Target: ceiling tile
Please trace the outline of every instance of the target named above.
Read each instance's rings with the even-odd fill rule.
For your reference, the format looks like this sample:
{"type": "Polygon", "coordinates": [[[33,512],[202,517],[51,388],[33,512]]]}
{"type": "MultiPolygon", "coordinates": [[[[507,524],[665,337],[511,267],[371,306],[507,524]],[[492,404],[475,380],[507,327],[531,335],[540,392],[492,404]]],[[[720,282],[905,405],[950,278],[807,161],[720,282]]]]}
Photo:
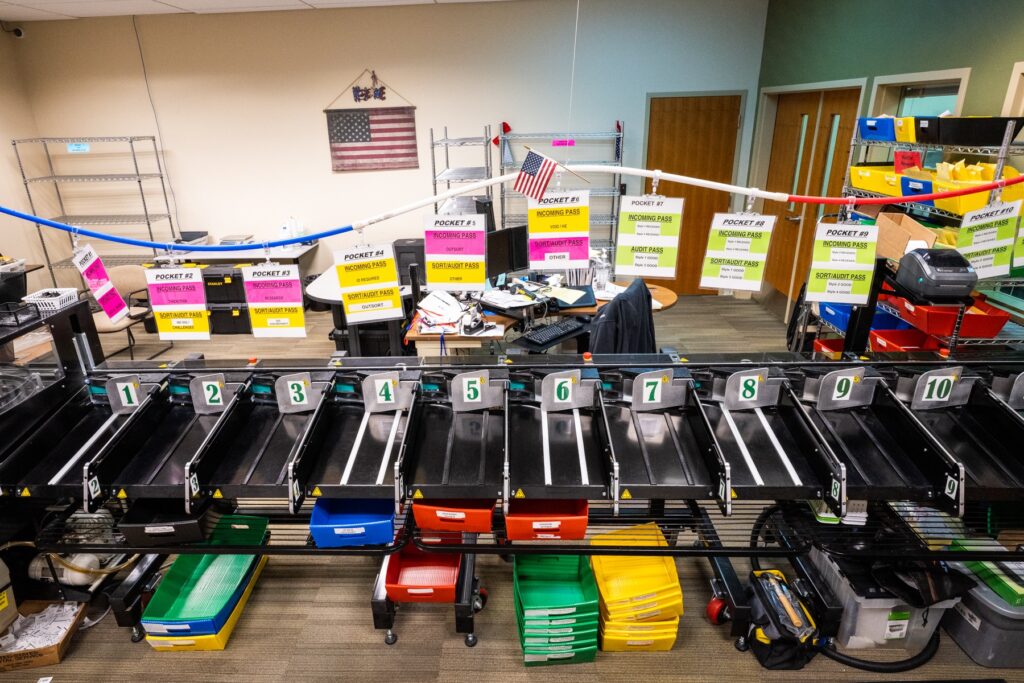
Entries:
{"type": "Polygon", "coordinates": [[[319,8],[339,8],[362,7],[397,5],[434,4],[434,0],[305,0],[309,4],[319,8]]]}
{"type": "Polygon", "coordinates": [[[31,7],[26,7],[0,2],[0,20],[5,21],[22,21],[53,20],[73,18],[71,16],[53,11],[44,10],[31,7]]]}
{"type": "Polygon", "coordinates": [[[48,3],[44,6],[47,11],[65,14],[75,17],[119,16],[151,14],[180,13],[182,10],[150,0],[94,0],[90,2],[76,2],[67,0],[60,2],[48,3]]]}
{"type": "MultiPolygon", "coordinates": [[[[276,4],[260,6],[232,7],[227,8],[217,7],[206,8],[193,10],[195,14],[211,14],[226,13],[249,12],[274,11],[305,10],[312,9],[309,5],[302,2],[296,2],[292,4],[281,4],[286,0],[275,0],[276,4]]],[[[211,0],[219,4],[222,0],[211,0]]]]}

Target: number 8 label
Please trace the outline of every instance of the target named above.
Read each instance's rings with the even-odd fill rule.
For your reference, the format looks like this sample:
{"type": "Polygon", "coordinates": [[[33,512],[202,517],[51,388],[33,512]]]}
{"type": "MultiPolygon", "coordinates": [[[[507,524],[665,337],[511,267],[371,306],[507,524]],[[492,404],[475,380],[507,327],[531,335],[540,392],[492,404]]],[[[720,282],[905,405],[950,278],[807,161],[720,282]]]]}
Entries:
{"type": "Polygon", "coordinates": [[[832,401],[842,401],[849,400],[852,392],[852,388],[854,379],[850,376],[842,376],[837,379],[832,396],[832,401]]]}
{"type": "Polygon", "coordinates": [[[556,380],[555,386],[554,397],[555,402],[562,403],[570,403],[572,400],[572,383],[571,378],[561,378],[556,380]]]}
{"type": "Polygon", "coordinates": [[[749,377],[744,377],[741,382],[739,396],[740,400],[749,401],[753,401],[757,399],[759,391],[760,378],[757,376],[751,376],[749,377]]]}
{"type": "Polygon", "coordinates": [[[482,386],[482,378],[474,377],[464,379],[464,402],[481,402],[482,398],[482,394],[481,390],[482,386]]]}

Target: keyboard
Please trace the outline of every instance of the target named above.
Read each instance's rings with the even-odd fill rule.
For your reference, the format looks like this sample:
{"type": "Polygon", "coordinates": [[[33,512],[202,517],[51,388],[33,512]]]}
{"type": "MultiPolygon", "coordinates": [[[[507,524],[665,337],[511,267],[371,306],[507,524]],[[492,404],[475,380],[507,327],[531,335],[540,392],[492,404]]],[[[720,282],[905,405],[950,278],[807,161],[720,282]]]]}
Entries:
{"type": "Polygon", "coordinates": [[[534,345],[541,346],[546,346],[552,344],[558,340],[571,335],[586,327],[586,324],[576,317],[566,317],[555,323],[536,328],[523,335],[524,339],[534,345]]]}

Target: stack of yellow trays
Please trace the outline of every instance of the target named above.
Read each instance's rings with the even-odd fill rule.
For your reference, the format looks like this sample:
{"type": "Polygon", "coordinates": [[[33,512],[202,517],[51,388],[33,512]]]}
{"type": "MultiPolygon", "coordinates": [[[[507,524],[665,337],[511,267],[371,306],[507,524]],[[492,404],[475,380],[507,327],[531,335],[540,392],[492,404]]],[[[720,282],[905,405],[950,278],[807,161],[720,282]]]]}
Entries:
{"type": "MultiPolygon", "coordinates": [[[[604,556],[594,555],[591,561],[600,596],[600,617],[599,630],[601,651],[663,651],[671,649],[676,639],[680,617],[683,612],[683,600],[675,563],[671,557],[604,556]]],[[[656,524],[649,523],[594,536],[592,546],[668,546],[664,536],[656,524]]]]}

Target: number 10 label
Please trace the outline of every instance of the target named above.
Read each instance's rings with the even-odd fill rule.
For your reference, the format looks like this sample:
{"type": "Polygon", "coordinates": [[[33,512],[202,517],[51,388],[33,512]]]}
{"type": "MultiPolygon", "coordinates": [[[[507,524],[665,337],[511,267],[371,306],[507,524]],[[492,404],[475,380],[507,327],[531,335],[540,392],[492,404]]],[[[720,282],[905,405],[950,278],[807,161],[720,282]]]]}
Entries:
{"type": "Polygon", "coordinates": [[[929,378],[926,383],[924,391],[921,398],[924,401],[946,401],[951,395],[955,380],[955,376],[951,375],[944,376],[934,376],[929,378]]]}

